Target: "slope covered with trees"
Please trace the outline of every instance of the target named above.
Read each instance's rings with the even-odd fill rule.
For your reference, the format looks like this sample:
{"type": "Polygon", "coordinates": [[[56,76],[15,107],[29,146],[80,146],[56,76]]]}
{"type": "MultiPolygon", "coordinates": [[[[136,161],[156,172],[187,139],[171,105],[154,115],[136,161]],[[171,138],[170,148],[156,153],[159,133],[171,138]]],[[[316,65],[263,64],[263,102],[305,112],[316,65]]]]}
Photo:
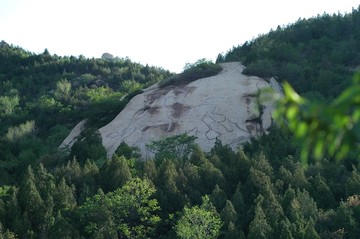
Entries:
{"type": "MultiPolygon", "coordinates": [[[[204,153],[194,142],[194,137],[182,135],[154,142],[148,146],[155,154],[154,159],[145,161],[140,158],[138,150],[122,143],[113,158],[106,160],[100,137],[94,129],[107,122],[118,113],[131,97],[144,87],[172,76],[170,72],[154,67],[143,66],[126,59],[103,60],[80,57],[59,57],[46,52],[37,55],[2,42],[0,50],[0,238],[228,238],[357,238],[360,234],[360,169],[358,153],[351,152],[341,161],[325,154],[316,161],[308,154],[304,164],[300,160],[299,146],[292,143],[293,135],[274,126],[269,133],[244,145],[235,151],[218,141],[210,153],[204,153]],[[75,124],[84,118],[88,119],[88,128],[84,133],[84,139],[75,144],[69,155],[57,150],[57,146],[75,124]],[[109,118],[103,116],[105,111],[109,118]]],[[[246,73],[268,77],[276,75],[280,81],[288,81],[300,94],[326,102],[338,96],[347,85],[360,64],[360,9],[354,10],[350,15],[325,15],[299,21],[286,27],[279,28],[231,50],[227,54],[218,56],[218,62],[239,60],[248,66],[246,73]]]]}
{"type": "Polygon", "coordinates": [[[282,27],[278,26],[276,30],[273,30],[252,40],[232,49],[224,55],[218,55],[218,61],[241,61],[247,68],[245,73],[250,74],[254,74],[265,77],[277,76],[280,81],[288,81],[294,88],[298,92],[302,94],[306,93],[312,96],[331,98],[337,96],[349,82],[352,77],[353,73],[360,66],[360,18],[359,9],[353,9],[352,13],[343,15],[339,14],[335,15],[324,14],[310,19],[300,19],[295,23],[282,27]]]}
{"type": "Polygon", "coordinates": [[[29,164],[34,164],[48,159],[52,161],[57,148],[73,127],[84,118],[88,120],[88,129],[97,128],[107,123],[115,117],[133,96],[139,93],[141,89],[171,76],[170,72],[160,68],[140,65],[126,58],[116,58],[112,60],[100,59],[88,59],[82,56],[61,57],[51,54],[46,50],[41,54],[34,54],[1,41],[0,46],[0,172],[0,177],[5,184],[13,180],[13,174],[21,175],[29,164]]]}

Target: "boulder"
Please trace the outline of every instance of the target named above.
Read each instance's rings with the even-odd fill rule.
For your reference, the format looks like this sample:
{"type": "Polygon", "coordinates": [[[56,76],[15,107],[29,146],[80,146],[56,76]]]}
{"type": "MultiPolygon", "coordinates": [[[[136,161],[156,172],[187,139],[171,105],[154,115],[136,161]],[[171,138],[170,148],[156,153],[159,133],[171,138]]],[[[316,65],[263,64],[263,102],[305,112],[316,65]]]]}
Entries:
{"type": "Polygon", "coordinates": [[[263,101],[259,100],[259,95],[264,88],[273,88],[275,92],[281,93],[281,88],[274,78],[267,81],[261,78],[242,74],[245,67],[238,62],[222,63],[223,70],[217,75],[197,80],[185,85],[169,86],[162,88],[154,85],[146,89],[142,94],[135,96],[121,112],[107,125],[99,129],[108,157],[112,156],[122,141],[129,145],[139,147],[144,158],[152,156],[145,146],[152,141],[184,133],[196,136],[196,143],[205,151],[210,151],[217,138],[234,149],[252,137],[256,137],[266,132],[273,123],[272,114],[274,108],[272,100],[263,101]]]}
{"type": "Polygon", "coordinates": [[[113,60],[114,58],[115,57],[111,54],[109,53],[103,53],[101,57],[102,59],[107,60],[113,60]]]}

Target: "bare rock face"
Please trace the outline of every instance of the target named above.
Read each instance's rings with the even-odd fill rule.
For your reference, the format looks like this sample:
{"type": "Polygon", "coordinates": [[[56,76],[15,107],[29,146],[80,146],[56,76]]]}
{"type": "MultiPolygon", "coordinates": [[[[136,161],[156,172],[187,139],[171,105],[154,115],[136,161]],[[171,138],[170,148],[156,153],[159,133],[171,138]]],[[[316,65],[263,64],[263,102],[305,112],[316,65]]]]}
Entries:
{"type": "Polygon", "coordinates": [[[197,80],[187,85],[171,86],[160,88],[156,85],[147,89],[141,94],[134,97],[112,122],[99,129],[108,157],[112,156],[119,145],[123,141],[129,145],[139,147],[145,158],[151,156],[145,145],[153,141],[183,133],[197,137],[196,143],[205,151],[210,151],[217,138],[234,149],[240,144],[248,140],[252,137],[266,133],[268,128],[272,125],[272,114],[273,108],[272,101],[266,102],[259,101],[258,95],[261,89],[272,88],[277,92],[282,90],[274,78],[267,81],[256,76],[247,76],[241,73],[245,67],[239,63],[222,63],[223,70],[218,75],[197,80]]]}
{"type": "Polygon", "coordinates": [[[105,60],[113,60],[114,58],[114,56],[112,54],[108,53],[103,53],[101,58],[105,60]]]}
{"type": "Polygon", "coordinates": [[[59,149],[68,149],[72,147],[74,143],[78,140],[78,138],[82,131],[86,130],[85,129],[86,120],[83,120],[77,124],[72,130],[59,147],[59,149]]]}

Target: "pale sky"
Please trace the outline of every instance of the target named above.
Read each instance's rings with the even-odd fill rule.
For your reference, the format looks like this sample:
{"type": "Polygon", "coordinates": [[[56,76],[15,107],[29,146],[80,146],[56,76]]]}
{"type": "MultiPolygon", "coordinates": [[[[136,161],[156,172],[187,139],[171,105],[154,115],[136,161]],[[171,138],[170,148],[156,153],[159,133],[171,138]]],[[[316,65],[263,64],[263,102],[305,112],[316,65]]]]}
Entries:
{"type": "Polygon", "coordinates": [[[329,14],[351,12],[353,8],[358,9],[360,0],[212,0],[0,0],[0,39],[35,53],[42,53],[46,47],[51,54],[93,57],[98,58],[105,52],[121,57],[127,57],[136,62],[160,67],[175,72],[180,72],[187,63],[192,63],[201,58],[215,60],[218,53],[224,53],[233,47],[252,39],[277,27],[296,22],[300,18],[309,18],[325,12],[329,14]]]}

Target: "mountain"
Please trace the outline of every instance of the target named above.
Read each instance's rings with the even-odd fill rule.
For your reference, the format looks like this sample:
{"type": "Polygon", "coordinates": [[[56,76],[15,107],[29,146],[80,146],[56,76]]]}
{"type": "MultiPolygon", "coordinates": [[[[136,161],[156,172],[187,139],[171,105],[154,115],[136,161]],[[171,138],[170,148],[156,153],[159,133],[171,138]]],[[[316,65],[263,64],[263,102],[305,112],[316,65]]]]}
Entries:
{"type": "MultiPolygon", "coordinates": [[[[158,140],[185,133],[196,138],[196,142],[202,150],[209,152],[214,146],[217,139],[235,150],[240,144],[248,141],[253,137],[258,137],[267,132],[273,123],[272,113],[274,109],[274,97],[269,97],[264,100],[266,94],[265,90],[269,89],[281,95],[281,87],[274,78],[265,79],[254,76],[247,76],[242,73],[245,68],[240,62],[221,63],[222,71],[216,75],[195,80],[188,84],[170,85],[162,87],[158,84],[153,85],[134,97],[112,121],[99,129],[103,144],[107,152],[109,159],[123,141],[130,146],[139,148],[143,158],[150,158],[153,154],[147,149],[146,145],[158,140]]],[[[62,143],[59,148],[67,148],[72,146],[85,128],[85,121],[81,121],[72,131],[62,143]]]]}
{"type": "Polygon", "coordinates": [[[141,94],[135,96],[121,112],[110,123],[99,129],[104,147],[106,148],[108,157],[112,156],[119,145],[123,141],[129,145],[139,147],[144,157],[149,158],[151,154],[145,146],[153,141],[180,134],[186,133],[197,137],[196,143],[205,151],[209,152],[214,146],[216,138],[235,149],[242,143],[253,137],[265,133],[272,124],[272,112],[274,108],[271,100],[260,102],[261,90],[274,87],[277,91],[280,87],[274,78],[267,80],[253,76],[247,76],[241,73],[245,67],[237,62],[232,63],[225,63],[221,65],[223,69],[219,74],[210,77],[199,79],[188,84],[172,85],[162,88],[157,85],[149,87],[141,94]]]}
{"type": "MultiPolygon", "coordinates": [[[[360,8],[348,14],[321,15],[278,28],[238,46],[219,56],[216,64],[198,64],[177,75],[157,67],[143,66],[128,59],[108,56],[97,59],[70,56],[62,57],[51,54],[46,50],[39,55],[0,41],[0,238],[181,238],[184,233],[190,238],[208,238],[209,230],[220,239],[225,238],[360,238],[360,162],[358,145],[341,161],[327,155],[317,160],[310,156],[304,161],[300,160],[300,146],[305,142],[295,141],[292,134],[275,126],[269,128],[272,105],[264,103],[261,91],[258,99],[258,88],[275,87],[274,78],[281,83],[287,80],[300,95],[322,103],[313,108],[304,103],[298,107],[289,107],[285,114],[297,120],[296,113],[309,111],[326,122],[336,121],[359,134],[352,120],[358,120],[359,112],[344,120],[321,109],[347,87],[360,64],[360,8]],[[195,137],[186,138],[189,147],[174,150],[172,137],[154,143],[155,155],[146,160],[138,156],[136,148],[118,142],[130,140],[142,147],[157,133],[162,137],[185,131],[195,136],[191,128],[182,127],[193,123],[199,130],[197,143],[201,144],[204,138],[212,144],[217,136],[214,147],[203,145],[203,150],[191,141],[195,137]],[[69,155],[57,148],[72,130],[71,135],[80,136],[77,141],[70,137],[68,142],[75,141],[69,155]],[[127,136],[127,128],[132,128],[134,134],[127,136]],[[234,147],[244,139],[243,147],[234,147]],[[107,158],[116,147],[116,152],[111,158],[107,158]],[[193,102],[200,102],[200,108],[193,102]],[[252,131],[246,125],[254,126],[252,131]],[[226,141],[231,138],[237,142],[226,141]]],[[[357,103],[351,108],[344,107],[346,113],[358,112],[358,80],[355,89],[344,97],[357,103]]],[[[300,126],[298,133],[313,136],[300,126]]],[[[309,123],[312,128],[324,131],[318,124],[309,123]]],[[[293,101],[305,102],[296,97],[293,101]]],[[[329,148],[324,142],[320,147],[329,148]]],[[[337,123],[331,129],[337,129],[337,123]]]]}

